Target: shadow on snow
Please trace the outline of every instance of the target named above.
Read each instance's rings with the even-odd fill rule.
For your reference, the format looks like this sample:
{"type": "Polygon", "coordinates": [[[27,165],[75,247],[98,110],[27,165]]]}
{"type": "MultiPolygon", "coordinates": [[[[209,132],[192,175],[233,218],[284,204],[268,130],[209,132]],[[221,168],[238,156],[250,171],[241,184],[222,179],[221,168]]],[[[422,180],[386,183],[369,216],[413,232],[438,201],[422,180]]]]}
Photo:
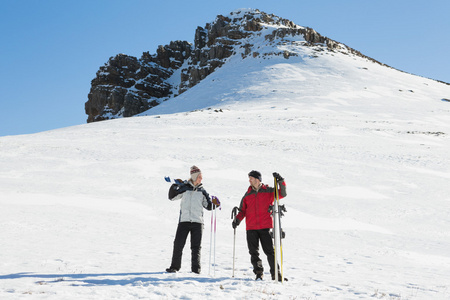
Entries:
{"type": "Polygon", "coordinates": [[[165,272],[152,272],[130,273],[114,273],[82,274],[40,274],[28,272],[5,275],[0,275],[0,280],[9,279],[37,278],[37,283],[41,284],[61,282],[72,282],[72,286],[99,285],[141,285],[146,283],[157,284],[155,285],[168,283],[192,281],[206,283],[216,283],[231,279],[231,277],[218,277],[218,278],[195,276],[187,274],[169,274],[165,272]],[[107,278],[98,278],[100,277],[109,277],[107,278]]]}

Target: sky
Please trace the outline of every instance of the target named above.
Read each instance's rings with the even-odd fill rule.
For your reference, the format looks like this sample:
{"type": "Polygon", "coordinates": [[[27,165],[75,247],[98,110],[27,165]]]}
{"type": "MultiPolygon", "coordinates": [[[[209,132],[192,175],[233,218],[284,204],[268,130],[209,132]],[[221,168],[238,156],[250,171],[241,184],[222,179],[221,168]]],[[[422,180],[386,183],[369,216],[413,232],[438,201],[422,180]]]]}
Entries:
{"type": "Polygon", "coordinates": [[[218,14],[226,15],[239,8],[255,8],[290,20],[298,25],[312,28],[321,34],[355,49],[368,56],[402,71],[450,83],[450,37],[450,21],[448,17],[450,1],[446,0],[380,0],[376,1],[362,0],[324,0],[320,1],[282,0],[207,1],[203,0],[180,1],[120,0],[41,0],[3,0],[0,5],[0,136],[36,133],[86,123],[87,116],[84,110],[91,82],[99,68],[107,62],[110,57],[122,53],[140,58],[143,52],[156,53],[157,45],[165,45],[175,40],[184,40],[193,43],[196,28],[212,22],[218,14]]]}

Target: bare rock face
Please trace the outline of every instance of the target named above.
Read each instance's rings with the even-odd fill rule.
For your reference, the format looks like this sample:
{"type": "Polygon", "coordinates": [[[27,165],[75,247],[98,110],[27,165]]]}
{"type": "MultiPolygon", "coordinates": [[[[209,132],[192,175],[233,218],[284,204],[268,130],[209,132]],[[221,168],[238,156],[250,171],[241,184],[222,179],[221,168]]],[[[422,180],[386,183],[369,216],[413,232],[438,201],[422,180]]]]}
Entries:
{"type": "Polygon", "coordinates": [[[133,116],[151,108],[170,96],[173,92],[171,84],[167,83],[167,79],[171,76],[176,69],[180,67],[191,54],[191,45],[187,42],[178,41],[172,42],[168,45],[158,47],[156,55],[151,55],[146,51],[140,59],[123,54],[119,54],[110,58],[108,62],[103,66],[99,70],[91,83],[91,89],[88,95],[88,100],[85,105],[85,110],[88,117],[88,122],[98,121],[112,118],[133,116]]]}
{"type": "MultiPolygon", "coordinates": [[[[236,11],[227,16],[218,15],[214,21],[196,29],[194,39],[194,45],[184,41],[178,41],[172,42],[168,45],[158,47],[155,54],[143,53],[141,59],[123,54],[119,54],[110,58],[108,62],[98,70],[96,77],[92,80],[88,100],[85,104],[85,110],[88,117],[87,122],[91,122],[122,117],[134,116],[151,108],[170,98],[179,95],[197,84],[202,80],[226,63],[226,59],[240,51],[242,58],[254,58],[259,56],[258,50],[253,49],[253,45],[248,43],[248,38],[252,36],[261,35],[262,30],[270,25],[275,25],[279,28],[264,36],[265,40],[272,42],[282,41],[286,36],[303,36],[306,46],[320,45],[332,51],[344,48],[349,52],[362,56],[364,55],[344,45],[322,36],[312,29],[299,26],[288,20],[256,10],[243,11],[236,11]]],[[[294,54],[284,51],[280,53],[274,51],[273,55],[281,55],[287,59],[294,54]]]]}

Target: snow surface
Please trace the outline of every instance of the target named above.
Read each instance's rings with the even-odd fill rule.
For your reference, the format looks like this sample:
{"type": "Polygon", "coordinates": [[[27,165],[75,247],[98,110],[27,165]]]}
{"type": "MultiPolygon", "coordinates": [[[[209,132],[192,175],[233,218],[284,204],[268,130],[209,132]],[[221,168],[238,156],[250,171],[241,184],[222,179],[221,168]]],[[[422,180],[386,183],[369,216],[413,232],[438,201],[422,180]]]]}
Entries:
{"type": "MultiPolygon", "coordinates": [[[[365,59],[340,53],[317,52],[293,42],[284,46],[297,55],[287,60],[280,56],[241,57],[239,53],[195,87],[147,112],[147,116],[99,122],[35,134],[0,138],[0,299],[450,299],[450,102],[450,86],[381,66],[365,59]],[[232,246],[231,209],[239,203],[248,186],[247,173],[253,169],[261,170],[264,182],[271,184],[274,170],[287,179],[288,195],[283,201],[288,210],[282,221],[287,236],[283,243],[285,276],[290,280],[282,284],[269,281],[267,260],[262,256],[266,272],[264,281],[255,281],[246,244],[244,223],[238,227],[236,239],[236,277],[232,278],[232,246]],[[222,210],[218,211],[215,272],[209,267],[210,213],[206,211],[202,253],[202,274],[190,273],[189,241],[185,247],[182,270],[176,274],[164,273],[170,264],[173,240],[178,220],[179,203],[166,200],[169,186],[163,176],[186,179],[193,163],[202,169],[206,191],[221,198],[222,210]]],[[[260,54],[271,47],[260,40],[260,54]]]]}

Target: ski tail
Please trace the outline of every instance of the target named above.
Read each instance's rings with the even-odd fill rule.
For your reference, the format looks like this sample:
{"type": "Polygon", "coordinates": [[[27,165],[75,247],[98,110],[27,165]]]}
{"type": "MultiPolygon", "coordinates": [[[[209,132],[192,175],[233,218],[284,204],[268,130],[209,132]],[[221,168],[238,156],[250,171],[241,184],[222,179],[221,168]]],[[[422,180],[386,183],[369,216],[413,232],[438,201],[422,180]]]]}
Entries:
{"type": "Polygon", "coordinates": [[[174,183],[179,185],[183,183],[184,182],[180,179],[174,179],[172,180],[169,176],[165,176],[164,178],[166,182],[170,183],[174,183]]]}

